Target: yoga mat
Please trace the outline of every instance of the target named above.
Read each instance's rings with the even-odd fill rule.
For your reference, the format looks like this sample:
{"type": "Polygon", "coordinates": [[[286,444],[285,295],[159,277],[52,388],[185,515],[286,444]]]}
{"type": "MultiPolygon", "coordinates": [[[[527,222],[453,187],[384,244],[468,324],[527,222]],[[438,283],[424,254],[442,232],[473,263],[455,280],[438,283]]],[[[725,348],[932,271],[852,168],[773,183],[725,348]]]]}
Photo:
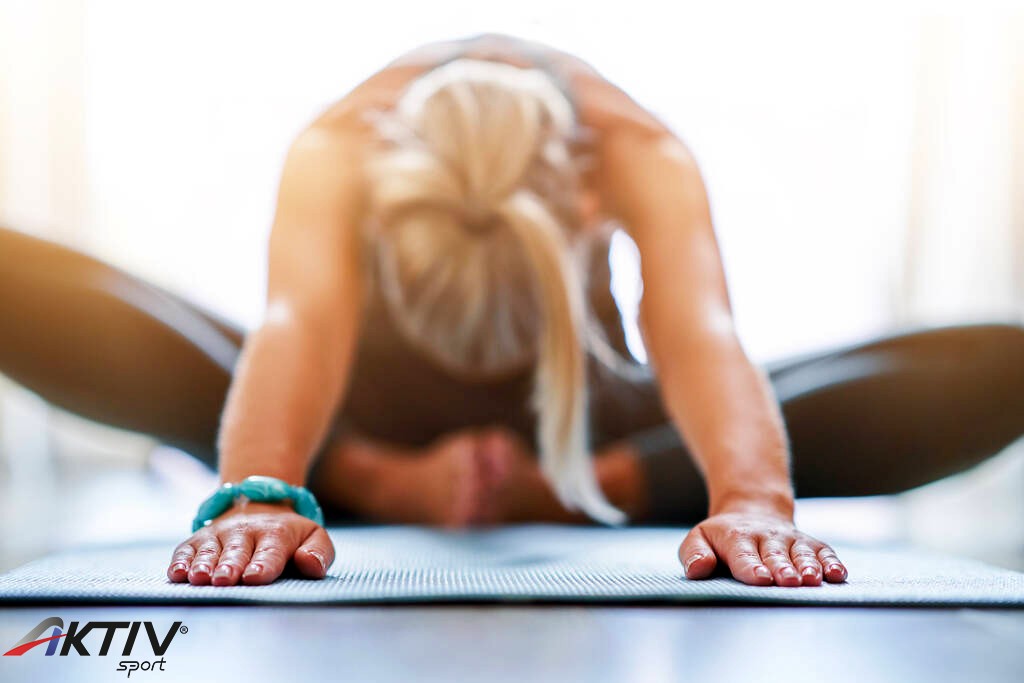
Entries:
{"type": "Polygon", "coordinates": [[[325,580],[285,579],[268,586],[205,587],[168,583],[164,574],[175,542],[79,550],[44,558],[0,576],[0,601],[7,603],[53,602],[68,603],[197,603],[346,604],[369,603],[504,602],[615,603],[642,602],[687,603],[751,603],[849,605],[1024,606],[1024,574],[992,567],[974,561],[902,549],[871,549],[835,546],[851,573],[847,583],[795,588],[745,586],[727,577],[687,582],[675,555],[685,529],[609,529],[542,525],[459,532],[409,527],[367,527],[331,529],[338,557],[325,580]]]}

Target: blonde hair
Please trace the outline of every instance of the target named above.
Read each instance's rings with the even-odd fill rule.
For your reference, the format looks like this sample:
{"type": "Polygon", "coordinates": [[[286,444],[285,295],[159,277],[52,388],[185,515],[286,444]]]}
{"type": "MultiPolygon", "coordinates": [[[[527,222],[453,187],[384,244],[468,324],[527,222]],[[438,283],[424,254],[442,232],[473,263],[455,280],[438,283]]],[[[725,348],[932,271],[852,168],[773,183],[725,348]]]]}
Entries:
{"type": "Polygon", "coordinates": [[[582,278],[571,257],[568,234],[577,226],[572,200],[578,179],[568,146],[574,120],[570,103],[546,73],[499,63],[462,59],[439,67],[414,80],[401,96],[393,114],[380,125],[388,145],[370,159],[372,241],[378,257],[381,289],[397,324],[406,336],[440,365],[462,374],[494,375],[534,363],[533,408],[537,414],[540,468],[564,505],[607,523],[622,523],[624,515],[608,503],[596,482],[586,439],[586,317],[582,278]]]}

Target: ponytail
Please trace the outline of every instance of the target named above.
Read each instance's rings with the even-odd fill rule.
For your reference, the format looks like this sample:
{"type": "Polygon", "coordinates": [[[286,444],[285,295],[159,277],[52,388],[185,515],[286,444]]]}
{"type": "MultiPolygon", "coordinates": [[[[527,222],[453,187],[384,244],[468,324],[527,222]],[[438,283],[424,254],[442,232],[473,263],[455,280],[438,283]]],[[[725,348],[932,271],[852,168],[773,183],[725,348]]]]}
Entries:
{"type": "Polygon", "coordinates": [[[540,466],[562,504],[571,509],[580,509],[596,520],[610,524],[619,524],[625,521],[623,513],[609,504],[596,482],[586,436],[586,411],[587,397],[585,372],[583,288],[580,277],[569,257],[569,246],[562,230],[543,203],[532,192],[521,190],[511,195],[499,209],[500,215],[518,239],[534,271],[543,317],[536,364],[533,404],[537,416],[540,466]]]}

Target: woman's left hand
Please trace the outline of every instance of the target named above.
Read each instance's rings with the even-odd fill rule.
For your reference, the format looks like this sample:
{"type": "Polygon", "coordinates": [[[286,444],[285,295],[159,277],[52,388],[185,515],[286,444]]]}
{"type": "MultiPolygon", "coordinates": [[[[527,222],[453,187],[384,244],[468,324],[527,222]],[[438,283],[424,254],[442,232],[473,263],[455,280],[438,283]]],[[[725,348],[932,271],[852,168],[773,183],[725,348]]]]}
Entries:
{"type": "Polygon", "coordinates": [[[710,576],[720,560],[726,564],[733,577],[745,584],[763,586],[774,584],[787,587],[820,585],[823,579],[831,584],[846,581],[848,571],[830,546],[796,529],[791,520],[785,517],[762,512],[726,512],[711,516],[691,530],[680,547],[679,556],[688,579],[702,579],[710,576]]]}

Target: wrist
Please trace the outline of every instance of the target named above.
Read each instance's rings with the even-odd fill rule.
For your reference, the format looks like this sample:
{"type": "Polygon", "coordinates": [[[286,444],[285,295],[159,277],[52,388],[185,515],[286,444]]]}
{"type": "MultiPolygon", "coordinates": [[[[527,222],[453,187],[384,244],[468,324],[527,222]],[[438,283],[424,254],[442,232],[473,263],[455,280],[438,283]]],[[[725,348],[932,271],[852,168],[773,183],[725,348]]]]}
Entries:
{"type": "Polygon", "coordinates": [[[262,514],[278,514],[287,512],[289,513],[294,512],[293,507],[286,501],[271,503],[251,501],[251,500],[240,498],[226,511],[217,519],[227,517],[243,514],[245,515],[262,514]]]}
{"type": "Polygon", "coordinates": [[[303,486],[307,478],[310,458],[302,455],[302,450],[284,443],[275,444],[263,443],[258,446],[251,443],[223,439],[218,445],[219,454],[218,471],[221,486],[228,483],[236,484],[251,476],[263,476],[280,480],[292,486],[303,486]]]}
{"type": "Polygon", "coordinates": [[[219,484],[223,485],[228,483],[235,484],[241,482],[250,476],[264,476],[280,480],[292,486],[303,486],[306,478],[305,472],[301,470],[297,471],[291,467],[287,468],[271,466],[262,467],[255,471],[253,466],[248,463],[242,468],[230,468],[222,466],[219,473],[219,484]]]}
{"type": "Polygon", "coordinates": [[[726,491],[710,495],[709,516],[728,513],[746,513],[765,514],[792,521],[795,507],[793,494],[791,488],[787,487],[774,489],[768,488],[756,490],[726,491]]]}
{"type": "Polygon", "coordinates": [[[239,482],[224,483],[200,504],[193,522],[193,532],[207,525],[241,503],[247,507],[249,502],[276,505],[288,505],[298,514],[322,526],[324,522],[323,513],[314,495],[304,487],[291,485],[281,479],[259,475],[252,475],[239,482]]]}

